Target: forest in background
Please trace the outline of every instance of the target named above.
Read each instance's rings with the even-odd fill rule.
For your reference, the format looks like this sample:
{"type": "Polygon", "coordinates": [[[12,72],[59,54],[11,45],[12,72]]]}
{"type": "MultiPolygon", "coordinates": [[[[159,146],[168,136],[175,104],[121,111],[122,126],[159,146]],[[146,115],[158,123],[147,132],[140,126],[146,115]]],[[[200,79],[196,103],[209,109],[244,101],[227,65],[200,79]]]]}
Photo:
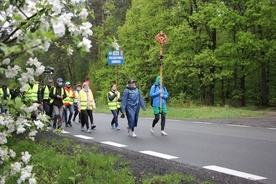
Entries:
{"type": "MultiPolygon", "coordinates": [[[[258,105],[267,106],[276,104],[276,46],[275,42],[276,32],[276,2],[272,0],[154,0],[87,0],[87,4],[94,12],[91,20],[93,32],[92,42],[93,46],[88,54],[80,52],[76,49],[71,57],[66,54],[66,46],[70,44],[67,39],[57,40],[55,45],[51,46],[47,53],[41,53],[36,56],[45,66],[52,66],[55,70],[51,76],[55,79],[61,77],[74,85],[82,82],[86,79],[90,80],[96,99],[100,103],[104,103],[106,99],[106,94],[111,84],[117,81],[119,90],[123,90],[129,78],[134,78],[145,99],[149,102],[149,90],[159,73],[159,43],[156,42],[155,37],[162,29],[169,39],[163,48],[164,59],[163,70],[164,84],[169,92],[171,105],[181,105],[191,103],[206,105],[223,105],[237,106],[258,105]],[[107,65],[107,51],[112,49],[111,44],[115,38],[120,46],[120,50],[124,51],[124,64],[117,66],[107,65]]],[[[21,60],[27,60],[21,55],[15,60],[19,65],[21,60]]],[[[16,81],[9,81],[9,86],[16,87],[16,81]]],[[[1,75],[1,83],[5,83],[5,78],[1,75]]],[[[40,81],[44,80],[46,76],[41,76],[40,81]]]]}

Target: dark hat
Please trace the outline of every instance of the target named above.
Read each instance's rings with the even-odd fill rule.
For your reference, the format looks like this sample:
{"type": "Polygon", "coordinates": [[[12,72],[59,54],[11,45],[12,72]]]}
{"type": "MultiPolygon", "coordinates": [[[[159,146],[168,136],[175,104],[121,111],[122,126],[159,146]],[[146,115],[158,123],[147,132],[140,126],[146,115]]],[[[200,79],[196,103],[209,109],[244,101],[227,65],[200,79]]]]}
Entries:
{"type": "Polygon", "coordinates": [[[128,82],[128,84],[135,83],[136,81],[132,79],[129,79],[128,82]]]}

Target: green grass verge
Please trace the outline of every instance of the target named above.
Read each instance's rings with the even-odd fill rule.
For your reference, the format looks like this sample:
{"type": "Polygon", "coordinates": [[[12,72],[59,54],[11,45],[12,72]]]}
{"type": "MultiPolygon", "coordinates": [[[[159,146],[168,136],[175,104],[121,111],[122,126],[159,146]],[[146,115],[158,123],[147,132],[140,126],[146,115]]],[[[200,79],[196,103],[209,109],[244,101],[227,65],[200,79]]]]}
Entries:
{"type": "MultiPolygon", "coordinates": [[[[37,183],[44,184],[56,183],[59,184],[100,184],[104,183],[121,184],[134,184],[138,183],[147,184],[151,184],[172,183],[176,184],[185,183],[189,184],[198,183],[198,181],[193,176],[176,173],[167,174],[163,176],[152,175],[150,174],[145,174],[143,178],[138,181],[129,168],[130,162],[125,159],[120,159],[123,155],[113,155],[97,153],[97,147],[88,147],[83,144],[74,142],[72,139],[64,138],[58,140],[56,139],[49,141],[48,140],[35,142],[28,139],[23,140],[12,137],[8,143],[9,147],[18,153],[27,151],[32,155],[30,165],[34,165],[33,172],[35,175],[37,183]]],[[[17,175],[6,178],[6,183],[9,184],[17,183],[18,174],[17,175]]],[[[6,168],[0,166],[0,173],[3,173],[6,168]]],[[[209,184],[212,182],[204,181],[205,184],[209,184]]],[[[17,156],[19,159],[20,155],[17,156]]]]}
{"type": "MultiPolygon", "coordinates": [[[[168,106],[168,109],[167,118],[180,119],[204,119],[225,118],[234,118],[255,117],[262,117],[267,116],[269,115],[269,111],[276,110],[272,108],[262,109],[261,110],[256,107],[247,107],[241,108],[213,106],[201,106],[185,108],[186,107],[172,107],[168,106]]],[[[100,113],[110,113],[107,106],[103,105],[102,105],[97,107],[97,109],[93,112],[100,113]]],[[[146,112],[141,109],[140,114],[142,116],[153,116],[153,112],[152,107],[148,106],[146,112]]]]}

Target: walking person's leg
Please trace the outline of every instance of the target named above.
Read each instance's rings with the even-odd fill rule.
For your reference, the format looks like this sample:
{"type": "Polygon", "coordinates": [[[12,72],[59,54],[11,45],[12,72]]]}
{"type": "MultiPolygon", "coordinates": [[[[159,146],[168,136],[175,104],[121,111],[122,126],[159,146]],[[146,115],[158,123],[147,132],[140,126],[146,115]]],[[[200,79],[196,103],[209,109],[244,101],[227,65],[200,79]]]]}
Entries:
{"type": "Polygon", "coordinates": [[[91,129],[95,129],[96,127],[96,126],[93,121],[94,120],[93,117],[93,111],[91,110],[87,110],[89,118],[91,125],[91,129]]]}
{"type": "Polygon", "coordinates": [[[68,120],[67,122],[69,126],[72,126],[71,120],[72,118],[74,109],[72,105],[68,107],[69,111],[69,115],[68,120]]]}
{"type": "Polygon", "coordinates": [[[59,113],[58,124],[58,128],[61,129],[63,120],[62,119],[64,110],[62,105],[60,108],[59,106],[59,113]]]}
{"type": "Polygon", "coordinates": [[[151,133],[155,133],[154,132],[153,130],[155,126],[158,122],[160,118],[159,112],[158,114],[154,114],[154,118],[152,124],[152,126],[150,130],[151,133]]]}

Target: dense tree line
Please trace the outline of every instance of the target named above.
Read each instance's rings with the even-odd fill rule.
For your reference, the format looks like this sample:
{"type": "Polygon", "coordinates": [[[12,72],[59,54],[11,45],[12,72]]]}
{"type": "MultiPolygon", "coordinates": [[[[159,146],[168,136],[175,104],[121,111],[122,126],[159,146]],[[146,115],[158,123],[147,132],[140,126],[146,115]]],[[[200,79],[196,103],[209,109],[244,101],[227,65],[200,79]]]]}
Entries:
{"type": "MultiPolygon", "coordinates": [[[[61,49],[52,47],[51,55],[39,55],[45,60],[45,64],[53,66],[56,70],[53,77],[60,76],[69,80],[73,83],[82,82],[85,78],[89,79],[98,99],[105,99],[107,90],[112,82],[117,82],[121,91],[129,78],[134,78],[145,97],[149,101],[149,89],[159,72],[159,46],[154,37],[162,30],[168,37],[168,41],[163,48],[164,60],[163,69],[164,83],[170,93],[170,101],[174,103],[196,102],[205,105],[233,105],[238,106],[253,105],[270,105],[276,103],[276,71],[275,67],[276,51],[275,36],[276,38],[276,29],[275,1],[269,0],[156,0],[149,1],[144,0],[90,0],[86,2],[94,12],[91,21],[93,28],[93,35],[91,52],[85,55],[80,52],[75,52],[73,56],[68,57],[61,49]],[[125,64],[117,66],[111,66],[107,64],[107,51],[113,47],[109,46],[115,38],[124,52],[125,64]]],[[[66,44],[66,40],[60,40],[60,44],[66,44]]]]}

